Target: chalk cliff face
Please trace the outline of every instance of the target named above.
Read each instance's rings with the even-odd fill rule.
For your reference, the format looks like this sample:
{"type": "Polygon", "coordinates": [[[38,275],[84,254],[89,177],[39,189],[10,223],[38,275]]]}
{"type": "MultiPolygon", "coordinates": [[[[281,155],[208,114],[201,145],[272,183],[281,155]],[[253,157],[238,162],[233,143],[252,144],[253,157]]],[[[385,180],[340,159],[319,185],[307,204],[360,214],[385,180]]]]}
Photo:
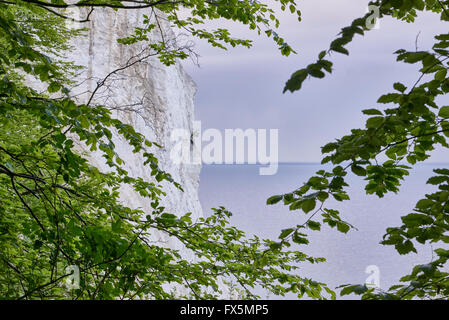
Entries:
{"type": "MultiPolygon", "coordinates": [[[[162,203],[167,212],[179,215],[191,212],[193,218],[202,217],[202,212],[198,196],[200,165],[176,164],[169,158],[175,142],[169,140],[173,129],[186,129],[193,134],[194,97],[196,90],[194,82],[185,72],[180,64],[169,67],[165,66],[154,55],[142,61],[138,61],[151,53],[145,43],[130,45],[117,44],[117,39],[132,34],[136,26],[141,26],[144,14],[151,15],[141,10],[124,10],[120,12],[104,9],[95,9],[88,24],[87,36],[78,38],[73,42],[74,49],[68,58],[85,68],[78,77],[80,84],[72,91],[80,102],[86,102],[92,93],[96,91],[92,104],[106,104],[113,107],[113,115],[126,123],[131,125],[150,140],[162,145],[162,149],[153,148],[162,169],[172,174],[173,178],[182,185],[184,193],[167,183],[162,183],[167,194],[162,203]],[[102,86],[100,81],[112,73],[102,86]],[[113,71],[127,66],[124,70],[113,71]]],[[[116,135],[115,140],[118,154],[125,160],[126,168],[131,176],[151,180],[150,170],[144,166],[141,156],[132,153],[126,142],[116,135]]],[[[128,206],[151,212],[150,201],[139,197],[131,188],[123,187],[121,200],[128,206]]],[[[150,41],[175,36],[164,19],[159,19],[157,28],[150,34],[150,41]]],[[[167,246],[183,250],[182,246],[159,233],[155,237],[167,246]]],[[[98,153],[94,153],[90,155],[91,163],[104,170],[109,170],[98,153]]]]}

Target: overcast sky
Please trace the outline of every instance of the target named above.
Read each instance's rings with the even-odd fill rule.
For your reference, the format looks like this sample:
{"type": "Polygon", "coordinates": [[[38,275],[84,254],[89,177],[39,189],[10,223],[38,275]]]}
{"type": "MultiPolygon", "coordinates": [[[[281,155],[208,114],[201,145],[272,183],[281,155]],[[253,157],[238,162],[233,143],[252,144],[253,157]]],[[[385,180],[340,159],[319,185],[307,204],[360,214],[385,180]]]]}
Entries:
{"type": "MultiPolygon", "coordinates": [[[[367,10],[368,1],[354,0],[300,0],[299,5],[304,19],[300,24],[294,15],[285,13],[280,15],[281,25],[279,32],[298,53],[287,58],[282,56],[272,40],[228,23],[219,26],[228,27],[238,35],[254,40],[254,47],[250,49],[241,48],[225,51],[212,48],[206,43],[196,40],[196,50],[200,55],[200,68],[189,62],[184,62],[186,69],[198,85],[196,101],[196,119],[201,120],[203,129],[248,128],[279,129],[279,162],[320,162],[320,147],[336,138],[349,133],[350,129],[363,126],[366,119],[361,113],[363,109],[374,107],[378,97],[384,93],[393,91],[392,84],[399,81],[409,86],[415,82],[418,76],[416,66],[396,62],[393,52],[399,49],[414,49],[416,38],[419,32],[418,46],[420,50],[430,49],[434,34],[447,31],[434,15],[422,15],[414,25],[387,18],[381,20],[379,29],[371,31],[363,37],[357,35],[355,41],[349,45],[350,56],[335,54],[330,58],[334,63],[334,73],[323,79],[308,79],[300,92],[282,94],[283,85],[292,73],[314,61],[321,50],[326,49],[342,27],[349,25],[353,19],[362,16],[367,10]]],[[[449,162],[449,152],[436,152],[431,161],[438,162],[449,162]]]]}

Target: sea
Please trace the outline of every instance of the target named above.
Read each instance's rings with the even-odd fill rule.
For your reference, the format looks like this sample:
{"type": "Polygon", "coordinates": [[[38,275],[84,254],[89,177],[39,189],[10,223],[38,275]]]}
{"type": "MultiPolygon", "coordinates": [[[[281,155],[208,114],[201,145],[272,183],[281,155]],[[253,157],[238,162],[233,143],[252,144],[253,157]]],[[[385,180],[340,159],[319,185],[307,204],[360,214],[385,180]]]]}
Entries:
{"type": "MultiPolygon", "coordinates": [[[[301,263],[297,271],[299,275],[325,283],[333,289],[344,284],[364,284],[376,272],[376,282],[382,291],[399,282],[400,278],[410,272],[414,265],[428,263],[433,259],[432,250],[436,248],[431,246],[418,246],[418,254],[399,255],[393,247],[380,244],[387,228],[401,225],[400,217],[413,211],[416,202],[427,194],[435,191],[437,187],[425,184],[428,178],[432,176],[434,168],[449,168],[449,163],[418,164],[403,182],[400,192],[380,198],[374,195],[366,195],[364,188],[366,183],[363,177],[350,177],[348,181],[350,185],[349,192],[351,200],[342,202],[330,202],[327,207],[339,210],[343,219],[357,228],[343,234],[327,226],[318,231],[310,231],[310,244],[293,247],[315,257],[324,257],[327,261],[319,264],[301,263]]],[[[248,237],[256,235],[264,239],[277,239],[281,230],[303,223],[307,217],[303,212],[290,210],[281,203],[273,206],[267,206],[266,201],[270,196],[291,192],[300,186],[318,170],[323,168],[319,163],[280,163],[277,174],[270,176],[259,176],[259,165],[204,165],[201,174],[199,197],[205,216],[212,214],[211,208],[222,206],[233,213],[231,223],[245,232],[248,237]]],[[[261,298],[272,299],[297,299],[296,295],[289,294],[284,297],[275,296],[257,288],[257,293],[261,298]]],[[[337,297],[343,299],[357,299],[356,295],[337,297]]]]}

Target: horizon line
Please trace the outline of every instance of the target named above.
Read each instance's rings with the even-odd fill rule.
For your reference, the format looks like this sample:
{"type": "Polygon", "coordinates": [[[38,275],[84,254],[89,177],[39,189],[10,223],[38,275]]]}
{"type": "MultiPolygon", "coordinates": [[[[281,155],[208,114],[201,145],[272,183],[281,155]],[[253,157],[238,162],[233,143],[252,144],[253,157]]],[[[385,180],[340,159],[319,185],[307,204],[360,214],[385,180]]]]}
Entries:
{"type": "MultiPolygon", "coordinates": [[[[321,164],[321,162],[311,162],[291,161],[284,161],[282,162],[277,162],[278,165],[329,165],[327,164],[321,164]]],[[[258,163],[253,164],[247,163],[238,163],[240,164],[234,163],[212,163],[210,164],[202,163],[202,165],[254,165],[261,165],[266,166],[264,165],[268,165],[271,163],[264,163],[266,164],[258,163]]],[[[449,165],[449,161],[445,162],[441,162],[435,161],[437,162],[420,162],[415,164],[418,165],[435,165],[440,164],[449,165]]]]}

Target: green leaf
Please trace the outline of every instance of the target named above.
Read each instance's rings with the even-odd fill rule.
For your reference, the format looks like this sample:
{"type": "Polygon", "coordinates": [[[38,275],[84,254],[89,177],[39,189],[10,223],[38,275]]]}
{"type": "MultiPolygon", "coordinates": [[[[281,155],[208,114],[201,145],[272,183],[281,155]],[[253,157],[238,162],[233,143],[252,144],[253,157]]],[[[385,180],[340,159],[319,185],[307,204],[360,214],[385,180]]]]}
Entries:
{"type": "Polygon", "coordinates": [[[413,213],[401,218],[404,224],[409,227],[423,226],[432,224],[434,220],[430,217],[426,215],[422,214],[413,213]]]}
{"type": "Polygon", "coordinates": [[[325,77],[325,73],[320,70],[319,68],[312,68],[307,72],[312,76],[318,78],[323,78],[325,77]]]}
{"type": "Polygon", "coordinates": [[[387,94],[380,97],[377,102],[379,103],[386,104],[394,102],[397,102],[399,98],[401,95],[394,93],[389,93],[391,94],[387,94]]]}
{"type": "Polygon", "coordinates": [[[281,233],[279,237],[280,239],[284,239],[296,230],[292,229],[294,228],[288,228],[290,229],[285,229],[281,231],[281,233]]]}
{"type": "Polygon", "coordinates": [[[359,294],[359,295],[364,293],[369,290],[368,289],[366,285],[365,284],[363,285],[359,285],[354,288],[354,293],[359,294]]]}
{"type": "Polygon", "coordinates": [[[364,285],[348,285],[344,287],[345,288],[341,290],[340,295],[343,296],[348,295],[354,293],[359,293],[359,294],[364,292],[367,290],[363,290],[364,285]]]}
{"type": "Polygon", "coordinates": [[[325,51],[320,52],[319,57],[318,55],[319,60],[321,60],[326,56],[327,52],[328,51],[323,50],[325,51]]]}
{"type": "Polygon", "coordinates": [[[321,224],[318,222],[314,222],[316,221],[309,220],[307,224],[308,226],[311,230],[320,231],[321,228],[321,224]]]}
{"type": "Polygon", "coordinates": [[[367,120],[366,125],[367,128],[376,128],[380,127],[383,123],[384,121],[384,117],[372,117],[367,120]]]}
{"type": "Polygon", "coordinates": [[[398,90],[399,92],[404,93],[407,88],[406,86],[401,83],[398,82],[393,85],[394,89],[398,90]]]}
{"type": "Polygon", "coordinates": [[[419,203],[416,204],[416,208],[424,210],[433,205],[435,203],[432,200],[428,199],[423,199],[417,202],[419,203]]]}
{"type": "Polygon", "coordinates": [[[294,73],[291,77],[287,82],[286,84],[283,92],[289,91],[292,92],[300,90],[305,79],[307,78],[308,74],[307,70],[303,69],[301,69],[294,73]]]}
{"type": "Polygon", "coordinates": [[[413,244],[410,240],[407,240],[407,241],[396,244],[395,247],[399,254],[403,255],[407,254],[411,252],[417,252],[413,244]]]}
{"type": "Polygon", "coordinates": [[[331,46],[331,50],[347,55],[349,55],[349,51],[345,48],[342,46],[331,46]]]}
{"type": "Polygon", "coordinates": [[[343,222],[339,221],[337,223],[337,227],[338,231],[343,232],[341,233],[346,233],[350,230],[350,226],[347,224],[343,222]]]}
{"type": "Polygon", "coordinates": [[[60,90],[61,89],[61,85],[57,82],[51,82],[47,89],[49,93],[54,93],[60,90]]]}
{"type": "Polygon", "coordinates": [[[447,74],[447,70],[446,69],[442,69],[437,72],[436,72],[435,76],[435,80],[441,81],[445,80],[447,74]]]}
{"type": "Polygon", "coordinates": [[[302,210],[306,213],[307,213],[313,210],[316,206],[316,200],[314,199],[308,199],[304,201],[303,200],[302,206],[302,210]]]}
{"type": "Polygon", "coordinates": [[[277,195],[273,196],[268,199],[267,200],[267,205],[273,205],[279,202],[283,199],[283,196],[281,195],[277,195]]]}
{"type": "Polygon", "coordinates": [[[274,251],[280,250],[282,247],[282,243],[280,242],[275,242],[270,244],[270,249],[274,251]]]}
{"type": "Polygon", "coordinates": [[[360,176],[366,176],[366,169],[360,166],[354,165],[352,165],[351,168],[352,172],[357,175],[360,176]]]}
{"type": "Polygon", "coordinates": [[[445,106],[441,108],[440,107],[439,113],[438,115],[443,118],[448,119],[449,117],[449,106],[445,106]]]}
{"type": "Polygon", "coordinates": [[[302,235],[296,232],[295,233],[293,236],[293,242],[297,243],[298,244],[308,244],[309,242],[309,240],[302,235]]]}
{"type": "Polygon", "coordinates": [[[380,110],[374,109],[365,109],[367,110],[363,110],[362,112],[367,115],[383,115],[383,114],[380,110]]]}

